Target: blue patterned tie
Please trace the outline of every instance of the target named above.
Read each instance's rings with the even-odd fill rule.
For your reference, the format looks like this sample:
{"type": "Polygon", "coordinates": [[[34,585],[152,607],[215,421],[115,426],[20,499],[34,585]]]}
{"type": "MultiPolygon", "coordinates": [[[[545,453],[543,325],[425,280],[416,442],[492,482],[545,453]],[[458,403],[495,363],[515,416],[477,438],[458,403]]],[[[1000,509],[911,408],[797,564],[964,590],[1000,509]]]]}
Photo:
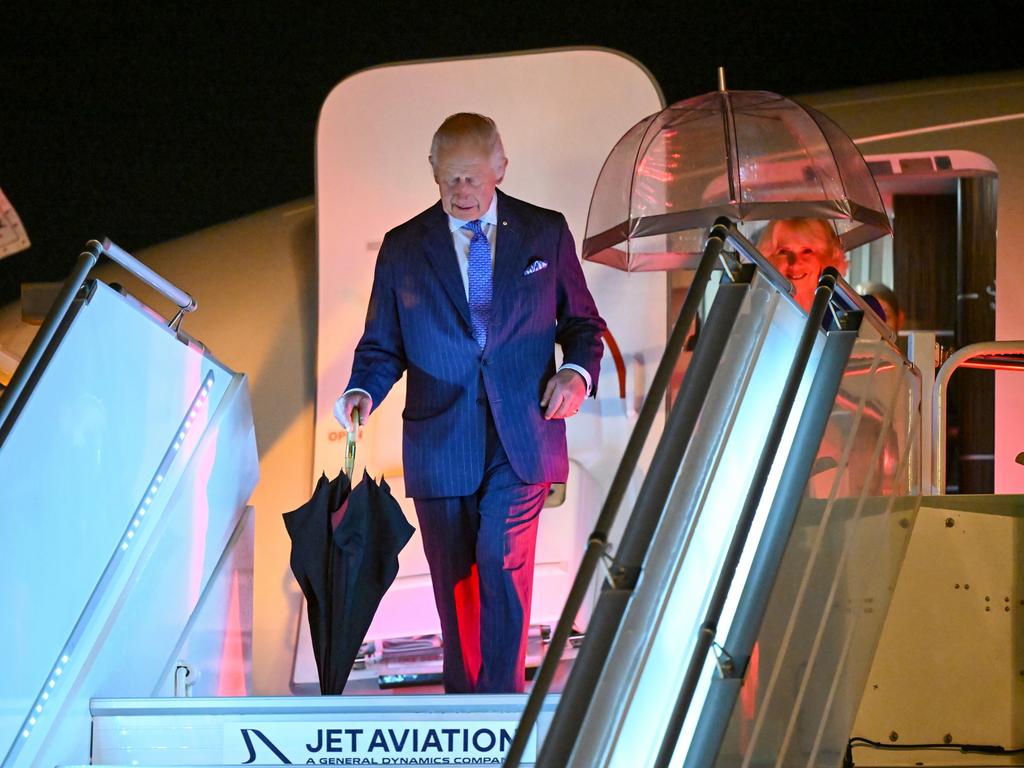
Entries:
{"type": "Polygon", "coordinates": [[[468,262],[468,285],[470,317],[474,337],[482,350],[486,344],[492,297],[492,259],[489,241],[482,228],[480,220],[472,220],[461,227],[470,230],[473,234],[469,247],[468,262]]]}

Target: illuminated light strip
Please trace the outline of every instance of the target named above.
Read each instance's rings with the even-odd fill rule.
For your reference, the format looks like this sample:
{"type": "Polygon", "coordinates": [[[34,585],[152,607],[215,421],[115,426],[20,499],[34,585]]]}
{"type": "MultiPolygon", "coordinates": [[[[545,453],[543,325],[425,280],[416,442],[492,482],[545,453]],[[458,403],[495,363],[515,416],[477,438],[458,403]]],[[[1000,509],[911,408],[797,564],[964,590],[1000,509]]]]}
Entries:
{"type": "Polygon", "coordinates": [[[855,145],[860,145],[882,141],[953,130],[1020,120],[1024,118],[1024,112],[1004,115],[926,126],[918,128],[852,139],[855,145]]]}
{"type": "Polygon", "coordinates": [[[129,522],[121,542],[108,562],[89,601],[84,609],[48,679],[23,724],[22,739],[18,740],[7,757],[13,757],[19,745],[29,738],[51,696],[50,691],[54,690],[84,630],[83,617],[90,613],[90,607],[100,599],[121,558],[128,548],[162,484],[172,463],[177,456],[201,408],[206,407],[214,382],[214,373],[211,369],[207,374],[199,390],[190,404],[186,415],[177,428],[174,441],[165,453],[153,477],[144,492],[144,498],[136,508],[136,513],[129,522]]]}

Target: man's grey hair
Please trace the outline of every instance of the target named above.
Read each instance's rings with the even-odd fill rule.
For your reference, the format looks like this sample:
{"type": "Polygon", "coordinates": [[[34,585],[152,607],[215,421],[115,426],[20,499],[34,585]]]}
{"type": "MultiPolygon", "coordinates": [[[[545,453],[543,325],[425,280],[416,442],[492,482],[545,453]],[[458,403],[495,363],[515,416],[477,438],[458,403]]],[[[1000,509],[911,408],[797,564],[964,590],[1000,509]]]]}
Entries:
{"type": "Polygon", "coordinates": [[[435,133],[431,142],[430,159],[432,167],[436,170],[439,158],[447,150],[456,146],[475,145],[491,159],[492,164],[496,167],[505,160],[503,145],[495,122],[489,117],[474,113],[456,113],[445,119],[435,133]]]}

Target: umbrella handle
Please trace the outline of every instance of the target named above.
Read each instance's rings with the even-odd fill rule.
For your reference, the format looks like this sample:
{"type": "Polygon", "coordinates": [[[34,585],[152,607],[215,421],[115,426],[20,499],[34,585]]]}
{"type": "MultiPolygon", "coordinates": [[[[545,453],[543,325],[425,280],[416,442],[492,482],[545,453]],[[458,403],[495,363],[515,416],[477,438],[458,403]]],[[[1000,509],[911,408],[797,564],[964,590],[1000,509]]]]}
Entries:
{"type": "Polygon", "coordinates": [[[347,432],[346,452],[344,469],[350,479],[352,479],[354,470],[356,455],[356,436],[361,425],[361,416],[358,408],[354,408],[352,411],[353,432],[347,432]]]}

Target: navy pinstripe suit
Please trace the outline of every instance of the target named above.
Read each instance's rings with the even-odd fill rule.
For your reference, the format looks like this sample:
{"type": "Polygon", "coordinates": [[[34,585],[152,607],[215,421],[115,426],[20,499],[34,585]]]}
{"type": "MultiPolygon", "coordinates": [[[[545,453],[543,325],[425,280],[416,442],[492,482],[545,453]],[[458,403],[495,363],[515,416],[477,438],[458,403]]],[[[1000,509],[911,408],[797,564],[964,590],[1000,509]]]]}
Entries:
{"type": "MultiPolygon", "coordinates": [[[[545,420],[539,404],[546,384],[555,372],[554,346],[560,344],[564,361],[586,369],[596,387],[603,346],[600,336],[605,326],[588,291],[567,223],[560,213],[530,205],[497,191],[497,230],[494,258],[492,310],[486,345],[481,351],[471,332],[469,308],[446,215],[440,202],[386,234],[379,252],[364,333],[356,349],[352,373],[347,389],[363,388],[378,406],[404,371],[408,374],[406,407],[403,413],[403,461],[407,494],[415,499],[442,622],[446,649],[446,686],[451,690],[507,689],[509,682],[487,681],[488,631],[483,630],[484,671],[478,683],[473,669],[461,680],[450,674],[448,648],[454,647],[456,631],[466,640],[466,630],[445,614],[445,593],[455,592],[479,561],[483,603],[487,601],[480,544],[451,533],[456,529],[430,530],[443,513],[424,501],[430,499],[466,500],[486,486],[524,486],[526,495],[501,493],[472,507],[475,515],[461,516],[462,524],[486,533],[478,515],[490,515],[496,498],[515,507],[529,497],[534,528],[549,483],[566,481],[568,469],[564,421],[545,420]],[[439,586],[439,558],[466,563],[439,586]],[[546,268],[524,274],[537,261],[547,262],[546,268]],[[459,550],[475,546],[477,556],[459,550]],[[511,481],[495,479],[505,470],[511,481]]],[[[494,545],[506,571],[518,571],[510,577],[527,581],[517,625],[495,630],[497,636],[525,636],[533,558],[531,538],[524,558],[509,555],[518,545],[499,539],[494,545]]],[[[508,529],[522,509],[498,510],[508,529]]]]}

